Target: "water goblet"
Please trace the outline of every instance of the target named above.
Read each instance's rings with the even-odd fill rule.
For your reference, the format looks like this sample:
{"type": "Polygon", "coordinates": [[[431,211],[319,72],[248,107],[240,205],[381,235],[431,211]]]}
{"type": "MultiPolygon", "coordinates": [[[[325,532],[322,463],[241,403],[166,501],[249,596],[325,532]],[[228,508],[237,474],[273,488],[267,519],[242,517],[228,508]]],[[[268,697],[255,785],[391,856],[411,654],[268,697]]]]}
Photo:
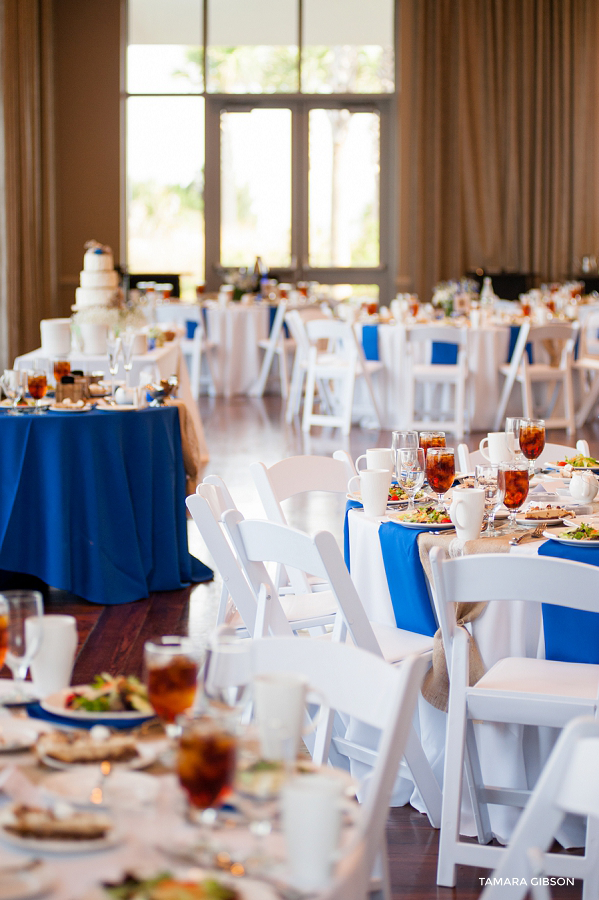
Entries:
{"type": "Polygon", "coordinates": [[[392,443],[391,448],[393,452],[393,459],[395,463],[395,469],[394,474],[397,479],[398,459],[398,451],[401,449],[418,448],[419,444],[419,439],[418,432],[406,430],[407,431],[392,431],[392,443]]]}
{"type": "Polygon", "coordinates": [[[405,448],[398,451],[397,460],[397,476],[398,484],[408,496],[408,504],[407,509],[410,510],[414,508],[414,499],[415,495],[424,482],[426,462],[423,448],[407,449],[405,448]]]}
{"type": "Polygon", "coordinates": [[[522,417],[506,417],[505,423],[506,443],[513,456],[516,461],[522,461],[522,456],[520,451],[519,436],[521,424],[523,420],[522,417]]]}
{"type": "MultiPolygon", "coordinates": [[[[7,609],[7,632],[5,660],[12,673],[15,684],[14,696],[9,698],[12,703],[30,700],[31,696],[25,689],[25,680],[31,662],[41,646],[42,632],[41,617],[43,613],[42,594],[36,591],[14,590],[3,592],[0,596],[3,605],[0,609],[7,609]],[[26,621],[33,617],[38,617],[33,622],[32,627],[26,628],[26,621]]],[[[2,626],[0,622],[0,649],[4,643],[1,633],[2,626]]]]}
{"type": "Polygon", "coordinates": [[[487,522],[487,527],[480,537],[495,537],[498,533],[494,526],[495,515],[503,502],[503,494],[499,484],[499,466],[494,464],[489,465],[477,465],[475,468],[475,482],[476,486],[484,490],[485,511],[487,522]]]}
{"type": "Polygon", "coordinates": [[[109,370],[111,377],[111,399],[114,404],[115,386],[114,377],[118,371],[118,358],[121,347],[121,339],[115,332],[110,331],[106,341],[109,366],[109,370]]]}
{"type": "Polygon", "coordinates": [[[132,370],[133,362],[132,358],[133,354],[133,349],[136,335],[134,331],[128,328],[121,336],[121,345],[125,374],[125,386],[129,387],[129,374],[132,370]]]}
{"type": "Polygon", "coordinates": [[[48,384],[46,374],[38,368],[27,373],[27,382],[29,393],[32,398],[35,402],[35,413],[39,413],[42,411],[41,402],[47,391],[48,384]]]}
{"type": "Polygon", "coordinates": [[[437,494],[438,500],[437,510],[444,510],[443,497],[452,486],[455,475],[455,458],[453,448],[440,447],[429,447],[426,453],[426,465],[425,470],[428,483],[432,490],[437,494]]]}
{"type": "Polygon", "coordinates": [[[545,424],[544,420],[538,419],[522,419],[520,423],[519,439],[519,443],[522,453],[529,461],[529,470],[531,479],[534,475],[534,461],[539,458],[545,446],[545,424]]]}
{"type": "Polygon", "coordinates": [[[240,639],[229,633],[225,626],[215,632],[211,639],[207,650],[203,676],[203,687],[204,697],[208,704],[222,710],[226,709],[231,713],[240,713],[247,703],[252,674],[250,653],[251,642],[246,639],[240,639]]]}
{"type": "Polygon", "coordinates": [[[157,715],[164,724],[167,735],[172,738],[177,737],[180,733],[180,727],[175,723],[179,716],[193,707],[195,701],[199,668],[198,654],[190,638],[176,636],[163,636],[145,642],[144,650],[145,679],[148,691],[148,697],[157,715]]]}
{"type": "Polygon", "coordinates": [[[8,399],[12,401],[12,406],[9,411],[9,414],[14,414],[19,412],[19,404],[22,400],[25,394],[27,387],[27,377],[26,372],[19,370],[4,370],[2,377],[0,379],[0,383],[8,399]]]}
{"type": "Polygon", "coordinates": [[[509,511],[510,525],[506,533],[512,533],[518,530],[515,521],[517,513],[522,507],[528,497],[529,483],[528,462],[524,461],[502,462],[499,467],[498,483],[500,491],[504,493],[503,502],[509,511]]]}

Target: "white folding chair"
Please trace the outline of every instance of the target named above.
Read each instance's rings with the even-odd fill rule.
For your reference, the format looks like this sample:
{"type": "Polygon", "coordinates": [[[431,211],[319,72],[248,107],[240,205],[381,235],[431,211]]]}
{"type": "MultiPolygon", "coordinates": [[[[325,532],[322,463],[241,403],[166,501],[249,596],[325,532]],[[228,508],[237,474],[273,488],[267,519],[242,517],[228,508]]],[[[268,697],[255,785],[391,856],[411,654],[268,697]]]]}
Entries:
{"type": "Polygon", "coordinates": [[[295,416],[299,414],[303,389],[307,368],[307,363],[310,351],[310,343],[304,324],[312,319],[329,318],[321,307],[311,307],[301,310],[289,310],[284,318],[296,346],[289,392],[286,408],[286,421],[289,425],[295,416]]]}
{"type": "MultiPolygon", "coordinates": [[[[576,442],[576,447],[552,443],[547,443],[537,462],[541,464],[548,462],[555,462],[566,457],[571,457],[577,454],[581,454],[588,457],[590,454],[589,444],[586,440],[581,439],[576,442]]],[[[465,443],[458,444],[458,452],[459,470],[463,473],[473,473],[476,465],[483,465],[488,464],[488,460],[485,458],[480,450],[470,451],[465,443]]]]}
{"type": "MultiPolygon", "coordinates": [[[[267,517],[271,521],[288,525],[281,503],[299,494],[316,491],[346,495],[348,481],[356,472],[353,462],[346,451],[338,450],[330,457],[305,455],[286,458],[268,467],[259,462],[251,465],[250,470],[267,517]]],[[[295,591],[300,593],[319,589],[319,582],[298,571],[287,573],[295,591]]],[[[281,570],[277,575],[276,581],[280,591],[284,580],[284,574],[281,570]]]]}
{"type": "MultiPolygon", "coordinates": [[[[435,603],[445,646],[450,682],[443,790],[443,806],[438,865],[438,885],[455,886],[457,864],[494,868],[505,850],[487,845],[492,838],[488,804],[496,804],[520,808],[526,805],[531,792],[503,786],[490,786],[483,783],[473,721],[556,727],[563,728],[574,716],[596,714],[599,685],[599,665],[571,663],[525,657],[503,658],[493,665],[474,686],[469,686],[469,634],[455,623],[455,603],[525,600],[599,613],[599,567],[554,558],[513,556],[502,554],[476,555],[448,560],[442,548],[434,548],[431,555],[435,603]],[[460,840],[459,829],[464,769],[466,773],[480,843],[467,843],[460,840]]],[[[564,856],[549,854],[546,858],[550,874],[564,874],[564,856]]],[[[572,858],[568,858],[573,870],[581,865],[572,858]]]]}
{"type": "MultiPolygon", "coordinates": [[[[542,883],[533,886],[532,895],[535,900],[550,900],[550,891],[542,882],[542,877],[546,872],[545,856],[567,814],[574,814],[595,819],[588,830],[596,837],[599,820],[599,723],[596,719],[582,717],[574,720],[563,730],[540,776],[499,864],[493,874],[496,883],[486,886],[480,900],[523,900],[533,879],[542,883]]],[[[575,877],[584,879],[585,895],[597,898],[599,894],[599,845],[588,837],[588,833],[584,857],[578,857],[580,870],[575,877]]]]}
{"type": "Polygon", "coordinates": [[[415,326],[406,330],[407,379],[406,404],[409,420],[407,427],[417,430],[425,425],[428,430],[449,430],[461,439],[466,429],[466,391],[469,371],[468,362],[468,332],[466,328],[450,328],[446,326],[415,326]],[[415,357],[416,346],[431,345],[434,343],[458,345],[457,364],[437,364],[416,362],[415,357]],[[453,402],[453,416],[444,417],[443,413],[437,411],[437,418],[433,415],[433,411],[426,408],[432,400],[432,388],[437,385],[442,385],[444,390],[453,384],[455,394],[453,402]],[[416,384],[422,384],[424,388],[425,404],[421,420],[416,417],[416,384]]]}
{"type": "MultiPolygon", "coordinates": [[[[382,893],[391,900],[387,861],[385,828],[392,789],[399,766],[410,737],[411,725],[426,665],[425,658],[416,656],[408,657],[399,669],[389,666],[380,658],[359,648],[344,644],[310,640],[271,638],[251,642],[254,674],[282,673],[300,675],[308,680],[311,689],[320,692],[327,702],[327,709],[343,716],[350,716],[381,732],[377,758],[365,789],[366,794],[360,812],[354,846],[363,845],[363,856],[359,863],[350,857],[341,868],[338,887],[329,896],[347,899],[365,900],[371,873],[378,858],[382,859],[382,893]],[[353,873],[351,887],[347,878],[348,864],[353,873]],[[346,893],[340,893],[341,884],[345,885],[346,893]]],[[[320,744],[319,760],[327,760],[330,737],[325,725],[317,729],[315,746],[320,744]]]]}
{"type": "Polygon", "coordinates": [[[366,361],[350,324],[338,320],[321,319],[305,322],[305,328],[310,344],[306,368],[306,382],[302,426],[303,432],[309,432],[314,425],[339,427],[345,436],[350,433],[355,382],[358,376],[364,377],[378,426],[381,427],[381,418],[371,381],[370,376],[384,367],[380,361],[366,361]],[[322,409],[315,413],[315,403],[317,386],[322,409]],[[323,352],[318,346],[321,341],[327,341],[327,350],[323,352]]]}
{"type": "MultiPolygon", "coordinates": [[[[294,528],[261,520],[244,520],[239,511],[228,511],[222,518],[236,549],[248,581],[259,590],[258,605],[258,621],[264,621],[263,633],[277,634],[276,628],[270,620],[270,598],[277,596],[269,584],[265,590],[258,587],[266,575],[265,562],[272,562],[309,572],[328,582],[338,608],[333,631],[333,641],[345,641],[348,635],[355,645],[369,651],[391,663],[398,663],[415,653],[430,660],[432,651],[432,637],[369,622],[333,535],[322,530],[312,537],[294,528]]],[[[431,824],[437,827],[440,807],[440,790],[415,731],[412,729],[405,754],[407,765],[422,796],[431,824]]],[[[373,766],[377,752],[337,735],[332,741],[337,752],[373,766]]],[[[311,594],[314,599],[323,594],[311,594]]]]}
{"type": "Polygon", "coordinates": [[[516,383],[520,384],[522,394],[523,416],[530,419],[535,416],[533,405],[533,385],[544,384],[548,387],[553,386],[552,395],[541,417],[545,419],[547,428],[566,428],[568,435],[573,435],[575,428],[575,417],[572,373],[574,350],[579,331],[579,322],[568,324],[554,323],[542,326],[535,326],[526,321],[520,328],[510,363],[500,366],[500,372],[506,377],[495,421],[495,431],[499,430],[504,418],[508,402],[513,388],[516,383]],[[528,343],[532,344],[536,360],[543,353],[543,342],[563,342],[558,366],[538,362],[530,363],[526,349],[528,343]],[[552,416],[561,389],[563,397],[564,416],[552,416]]]}
{"type": "Polygon", "coordinates": [[[333,625],[338,607],[336,599],[330,591],[295,593],[280,597],[264,566],[253,568],[254,581],[249,582],[246,571],[240,560],[236,548],[221,525],[221,517],[226,510],[237,511],[234,503],[219,476],[209,476],[211,483],[206,479],[186,501],[189,510],[212,556],[223,582],[216,625],[226,623],[253,636],[269,633],[288,635],[303,629],[317,629],[321,632],[325,625],[333,625]],[[234,609],[229,608],[229,596],[232,602],[234,609]],[[265,612],[268,604],[268,618],[265,612]]]}
{"type": "Polygon", "coordinates": [[[286,300],[281,300],[277,308],[270,332],[269,337],[258,341],[258,346],[265,351],[259,377],[256,383],[250,391],[250,396],[263,397],[267,381],[275,356],[278,358],[279,373],[282,398],[286,400],[288,396],[288,384],[287,357],[296,350],[296,341],[291,337],[286,337],[283,326],[288,304],[286,300]]]}
{"type": "Polygon", "coordinates": [[[573,369],[579,372],[582,402],[576,414],[576,427],[582,427],[590,417],[596,406],[599,399],[599,312],[594,312],[589,315],[584,325],[581,335],[579,356],[573,363],[573,369]]]}

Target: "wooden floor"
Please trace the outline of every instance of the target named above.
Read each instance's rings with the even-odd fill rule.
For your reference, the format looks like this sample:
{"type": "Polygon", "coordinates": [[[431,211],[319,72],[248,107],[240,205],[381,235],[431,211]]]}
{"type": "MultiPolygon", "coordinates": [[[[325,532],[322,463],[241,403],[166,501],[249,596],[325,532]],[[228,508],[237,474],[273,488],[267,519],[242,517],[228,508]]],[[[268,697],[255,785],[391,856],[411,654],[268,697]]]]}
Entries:
{"type": "MultiPolygon", "coordinates": [[[[51,590],[46,600],[46,611],[76,615],[79,631],[79,647],[73,683],[87,682],[97,672],[142,674],[143,641],[155,635],[192,633],[199,640],[205,639],[214,624],[221,582],[217,578],[211,583],[175,592],[153,594],[149,598],[123,606],[99,607],[65,593],[51,590]]],[[[336,448],[345,447],[355,458],[370,446],[390,446],[390,432],[366,431],[355,427],[345,444],[336,432],[326,431],[310,439],[304,439],[298,429],[284,424],[279,398],[253,399],[241,397],[229,400],[202,399],[201,408],[211,459],[203,474],[218,473],[225,479],[237,504],[246,516],[262,517],[263,513],[248,472],[248,466],[255,460],[270,464],[286,456],[302,453],[330,455],[336,448]]],[[[408,806],[391,811],[388,836],[394,898],[459,898],[463,900],[478,897],[481,887],[479,879],[487,872],[464,867],[460,869],[457,890],[437,888],[435,882],[438,833],[430,827],[426,818],[408,806]]],[[[315,503],[304,500],[292,503],[288,512],[290,522],[298,527],[331,528],[331,522],[337,522],[336,536],[341,542],[344,501],[328,498],[315,503]]],[[[189,528],[191,549],[209,566],[211,559],[191,522],[189,528]]],[[[599,453],[599,423],[582,429],[578,436],[588,438],[593,455],[599,453]]],[[[562,900],[580,897],[580,891],[576,889],[555,889],[554,898],[562,900]]],[[[568,444],[565,433],[556,431],[547,436],[552,441],[568,444]]],[[[477,448],[482,434],[472,434],[467,441],[471,449],[477,448]]]]}

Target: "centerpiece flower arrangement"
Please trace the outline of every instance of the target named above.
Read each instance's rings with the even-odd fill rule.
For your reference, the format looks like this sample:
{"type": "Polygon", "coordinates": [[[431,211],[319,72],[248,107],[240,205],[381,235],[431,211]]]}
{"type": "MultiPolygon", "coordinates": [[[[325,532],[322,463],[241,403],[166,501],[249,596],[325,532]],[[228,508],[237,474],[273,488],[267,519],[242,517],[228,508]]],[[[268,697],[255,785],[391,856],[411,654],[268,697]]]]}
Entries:
{"type": "Polygon", "coordinates": [[[89,306],[74,313],[72,320],[74,325],[91,324],[105,325],[117,332],[123,331],[129,328],[139,330],[148,324],[143,309],[143,303],[126,300],[122,288],[117,288],[114,293],[109,305],[89,306]]]}
{"type": "Polygon", "coordinates": [[[465,278],[458,280],[452,280],[439,282],[433,289],[432,305],[436,308],[441,308],[448,318],[454,310],[455,300],[458,295],[469,295],[470,300],[474,300],[478,298],[479,286],[477,282],[471,279],[465,278]]]}

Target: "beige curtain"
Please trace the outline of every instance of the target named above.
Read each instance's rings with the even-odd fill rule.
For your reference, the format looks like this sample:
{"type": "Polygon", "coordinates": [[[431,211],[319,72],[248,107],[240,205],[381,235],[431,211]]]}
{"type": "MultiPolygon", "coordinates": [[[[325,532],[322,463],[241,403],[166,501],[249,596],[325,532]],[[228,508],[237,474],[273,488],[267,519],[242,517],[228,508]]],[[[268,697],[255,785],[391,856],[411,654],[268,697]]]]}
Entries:
{"type": "Polygon", "coordinates": [[[51,36],[52,0],[0,0],[0,55],[1,79],[0,154],[1,159],[0,250],[0,365],[7,366],[17,354],[39,346],[39,320],[45,316],[52,315],[55,308],[54,287],[54,224],[51,36]]]}
{"type": "Polygon", "coordinates": [[[575,271],[576,258],[599,251],[599,2],[595,0],[399,0],[398,52],[400,77],[399,92],[399,275],[401,285],[409,285],[427,299],[436,280],[458,276],[475,268],[535,273],[540,279],[560,279],[575,271]]]}

